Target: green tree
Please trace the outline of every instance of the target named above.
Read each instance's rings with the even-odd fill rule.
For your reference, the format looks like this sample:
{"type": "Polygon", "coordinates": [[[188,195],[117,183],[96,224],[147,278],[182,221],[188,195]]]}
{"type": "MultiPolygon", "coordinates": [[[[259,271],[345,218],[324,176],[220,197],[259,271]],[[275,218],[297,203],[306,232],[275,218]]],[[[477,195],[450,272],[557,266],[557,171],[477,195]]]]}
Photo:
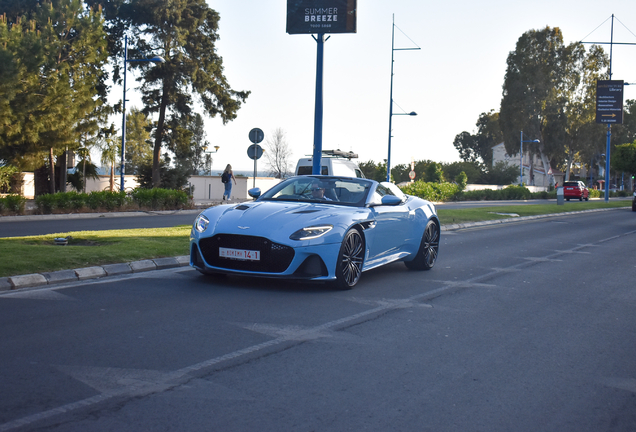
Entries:
{"type": "Polygon", "coordinates": [[[370,160],[371,161],[361,162],[358,164],[361,170],[365,177],[374,180],[381,182],[386,180],[387,171],[386,160],[384,162],[377,164],[375,162],[370,160]]]}
{"type": "MultiPolygon", "coordinates": [[[[411,166],[404,164],[399,164],[391,167],[391,178],[393,182],[397,184],[410,181],[409,174],[411,170],[411,166]]],[[[385,174],[384,181],[386,178],[386,172],[385,174]]]]}
{"type": "Polygon", "coordinates": [[[624,172],[630,174],[636,174],[636,140],[633,142],[615,146],[615,147],[611,155],[611,168],[617,172],[624,172]]]}
{"type": "Polygon", "coordinates": [[[150,133],[152,126],[151,122],[144,113],[134,107],[126,116],[126,150],[125,148],[126,170],[126,174],[137,174],[139,167],[143,164],[149,164],[152,160],[152,145],[150,133]]]}
{"type": "Polygon", "coordinates": [[[105,166],[109,167],[109,173],[110,179],[109,184],[109,188],[111,192],[115,190],[115,182],[114,178],[115,172],[115,166],[117,162],[117,157],[120,152],[121,144],[121,138],[107,138],[102,142],[101,151],[101,163],[105,166]]]}
{"type": "MultiPolygon", "coordinates": [[[[0,25],[0,34],[4,47],[0,55],[8,66],[8,82],[17,84],[10,93],[0,93],[0,107],[3,119],[0,129],[0,156],[9,160],[17,166],[24,166],[25,160],[36,155],[48,154],[49,176],[49,192],[55,192],[55,158],[79,147],[80,135],[97,127],[96,119],[105,113],[100,107],[105,96],[104,67],[107,57],[102,18],[99,10],[85,10],[81,0],[55,0],[37,5],[34,9],[28,9],[33,6],[30,2],[23,8],[13,8],[12,10],[30,10],[29,19],[17,15],[12,22],[3,18],[0,25]]],[[[59,158],[60,172],[66,172],[66,157],[59,158]]],[[[66,186],[62,181],[61,188],[66,186]]]]}
{"type": "Polygon", "coordinates": [[[563,109],[565,98],[564,92],[578,71],[574,65],[580,54],[580,44],[564,45],[562,33],[559,28],[547,27],[541,30],[530,30],[523,34],[517,42],[515,50],[508,55],[500,112],[500,125],[507,153],[511,155],[519,154],[520,146],[520,130],[529,139],[540,139],[540,143],[524,146],[533,154],[539,155],[545,166],[549,166],[551,159],[563,159],[563,144],[566,122],[563,109]]]}
{"type": "Polygon", "coordinates": [[[518,179],[519,174],[519,170],[518,166],[510,165],[503,161],[499,161],[492,166],[488,171],[484,172],[478,183],[480,184],[507,185],[511,184],[518,179]]]}
{"type": "Polygon", "coordinates": [[[573,45],[570,57],[574,73],[566,74],[562,94],[563,106],[562,110],[563,128],[563,144],[565,156],[565,180],[569,180],[572,163],[586,161],[597,152],[598,144],[603,141],[604,129],[603,125],[597,124],[595,119],[596,109],[596,84],[598,79],[606,79],[607,74],[601,71],[606,69],[609,65],[609,59],[601,47],[593,46],[587,54],[582,45],[573,45]]]}
{"type": "MultiPolygon", "coordinates": [[[[619,125],[612,125],[611,134],[612,143],[619,144],[631,143],[636,141],[636,100],[630,99],[624,102],[623,123],[619,125]]],[[[604,153],[606,140],[600,140],[603,144],[601,152],[604,153]]],[[[606,132],[606,128],[602,129],[606,132]]],[[[600,146],[598,150],[601,150],[600,146]]]]}
{"type": "Polygon", "coordinates": [[[453,144],[460,154],[460,158],[464,161],[469,162],[476,162],[480,160],[487,165],[492,165],[492,147],[503,142],[503,135],[500,128],[499,121],[499,113],[492,111],[480,114],[479,118],[476,124],[477,128],[477,133],[473,135],[465,131],[456,136],[453,144]]]}
{"type": "Polygon", "coordinates": [[[480,163],[476,162],[454,162],[452,163],[442,164],[444,175],[445,178],[452,179],[456,178],[462,172],[466,175],[467,179],[467,183],[478,183],[484,172],[483,167],[480,163]]]}
{"type": "Polygon", "coordinates": [[[212,117],[220,115],[224,124],[236,118],[238,110],[250,92],[232,90],[223,73],[222,58],[218,55],[215,44],[218,38],[219,14],[207,6],[205,0],[186,0],[175,2],[164,0],[133,0],[130,5],[122,4],[120,17],[130,23],[135,36],[131,40],[131,58],[147,58],[149,53],[162,55],[167,63],[152,66],[145,62],[130,63],[141,70],[142,90],[145,114],[156,113],[158,117],[154,134],[153,167],[152,183],[154,187],[160,186],[160,159],[162,146],[166,137],[166,128],[172,120],[191,115],[194,100],[193,95],[197,97],[206,114],[212,117]]]}
{"type": "MultiPolygon", "coordinates": [[[[183,176],[198,175],[201,171],[206,170],[208,165],[211,167],[212,161],[211,156],[205,153],[209,144],[205,139],[205,132],[203,119],[201,115],[197,113],[193,116],[187,115],[175,116],[166,124],[164,141],[168,152],[164,153],[164,160],[173,167],[163,169],[162,174],[166,170],[174,170],[180,174],[170,173],[177,178],[183,176]]],[[[161,181],[162,187],[166,187],[165,183],[161,181]]]]}
{"type": "Polygon", "coordinates": [[[444,177],[442,165],[438,163],[433,162],[428,165],[426,172],[426,181],[430,182],[439,183],[444,182],[444,177]]]}
{"type": "Polygon", "coordinates": [[[464,190],[467,184],[467,178],[468,180],[466,173],[462,170],[455,178],[455,182],[458,186],[460,191],[464,190]]]}

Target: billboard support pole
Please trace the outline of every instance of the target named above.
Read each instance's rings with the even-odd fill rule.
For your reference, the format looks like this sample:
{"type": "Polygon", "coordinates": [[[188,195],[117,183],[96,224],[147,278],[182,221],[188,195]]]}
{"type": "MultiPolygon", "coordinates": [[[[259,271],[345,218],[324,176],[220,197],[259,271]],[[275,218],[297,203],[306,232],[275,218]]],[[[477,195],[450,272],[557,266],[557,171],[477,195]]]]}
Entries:
{"type": "Polygon", "coordinates": [[[325,43],[324,33],[321,33],[316,36],[311,36],[316,40],[317,44],[316,80],[315,105],[314,135],[313,158],[312,174],[317,175],[321,174],[322,139],[323,109],[323,70],[324,48],[324,41],[325,43]]]}
{"type": "MultiPolygon", "coordinates": [[[[606,203],[609,202],[609,193],[610,171],[610,161],[611,139],[611,125],[612,124],[608,123],[607,128],[606,155],[606,164],[604,196],[604,200],[606,203]]],[[[613,37],[613,33],[614,15],[612,14],[611,34],[610,41],[610,61],[608,74],[610,81],[612,78],[612,59],[613,37]]]]}

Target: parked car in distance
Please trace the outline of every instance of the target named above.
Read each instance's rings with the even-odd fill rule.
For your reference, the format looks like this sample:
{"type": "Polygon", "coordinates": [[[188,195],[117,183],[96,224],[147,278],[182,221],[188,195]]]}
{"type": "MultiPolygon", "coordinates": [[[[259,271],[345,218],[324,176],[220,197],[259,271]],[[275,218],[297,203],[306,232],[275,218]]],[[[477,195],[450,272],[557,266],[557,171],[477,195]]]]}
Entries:
{"type": "Polygon", "coordinates": [[[589,201],[589,190],[582,181],[568,181],[564,183],[564,188],[563,190],[564,194],[564,198],[568,201],[572,198],[580,199],[578,200],[582,201],[584,200],[589,201]]]}

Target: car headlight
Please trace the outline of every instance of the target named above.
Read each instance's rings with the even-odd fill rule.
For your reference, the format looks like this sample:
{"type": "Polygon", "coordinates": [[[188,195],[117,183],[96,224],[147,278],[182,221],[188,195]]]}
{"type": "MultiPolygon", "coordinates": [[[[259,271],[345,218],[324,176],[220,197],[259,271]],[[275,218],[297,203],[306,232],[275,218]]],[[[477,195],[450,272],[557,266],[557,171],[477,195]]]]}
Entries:
{"type": "Polygon", "coordinates": [[[290,239],[295,240],[305,240],[317,238],[325,234],[330,231],[334,227],[331,225],[322,225],[320,226],[315,226],[303,228],[297,231],[290,236],[290,239]]]}
{"type": "Polygon", "coordinates": [[[209,224],[209,219],[206,219],[208,218],[201,214],[196,217],[194,224],[194,228],[200,233],[204,232],[207,228],[209,224]]]}

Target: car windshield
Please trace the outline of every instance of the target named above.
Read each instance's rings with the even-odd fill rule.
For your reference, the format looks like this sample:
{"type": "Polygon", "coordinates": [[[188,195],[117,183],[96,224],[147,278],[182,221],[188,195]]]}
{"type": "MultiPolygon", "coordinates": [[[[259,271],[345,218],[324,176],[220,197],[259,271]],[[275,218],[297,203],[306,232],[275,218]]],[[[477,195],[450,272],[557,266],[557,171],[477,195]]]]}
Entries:
{"type": "Polygon", "coordinates": [[[577,182],[566,182],[565,181],[564,186],[579,186],[579,183],[577,182]]]}
{"type": "Polygon", "coordinates": [[[373,183],[370,180],[321,176],[297,176],[280,183],[260,196],[259,200],[316,202],[350,206],[364,206],[370,189],[373,183]]]}

